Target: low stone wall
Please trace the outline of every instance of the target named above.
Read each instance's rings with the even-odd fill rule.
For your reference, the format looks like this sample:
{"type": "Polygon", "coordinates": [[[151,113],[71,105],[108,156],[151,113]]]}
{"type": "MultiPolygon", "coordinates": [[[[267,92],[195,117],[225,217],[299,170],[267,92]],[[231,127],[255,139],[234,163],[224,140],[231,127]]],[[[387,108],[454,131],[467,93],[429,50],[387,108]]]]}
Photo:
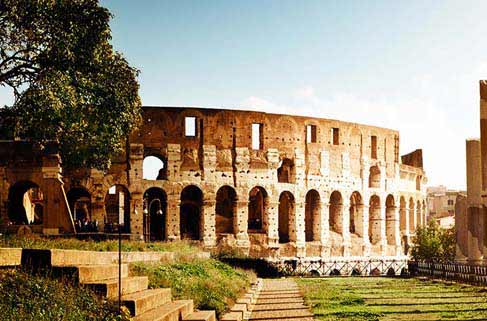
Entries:
{"type": "MultiPolygon", "coordinates": [[[[43,266],[67,266],[101,264],[108,264],[117,263],[119,256],[118,252],[103,252],[89,251],[73,250],[51,249],[46,250],[42,249],[22,249],[22,265],[43,266]]],[[[122,252],[122,263],[147,262],[158,262],[169,263],[174,262],[178,254],[173,252],[122,252]]],[[[209,258],[210,254],[206,252],[203,252],[192,255],[187,255],[195,258],[209,258]]]]}
{"type": "Polygon", "coordinates": [[[21,263],[22,249],[20,248],[0,248],[0,267],[10,267],[19,266],[21,263]]]}

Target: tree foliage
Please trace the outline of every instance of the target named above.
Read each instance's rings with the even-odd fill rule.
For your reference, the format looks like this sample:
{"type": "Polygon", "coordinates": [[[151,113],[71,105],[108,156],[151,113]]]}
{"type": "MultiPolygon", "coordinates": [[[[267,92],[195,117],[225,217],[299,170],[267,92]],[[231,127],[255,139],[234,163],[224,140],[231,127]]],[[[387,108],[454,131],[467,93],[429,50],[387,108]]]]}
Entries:
{"type": "Polygon", "coordinates": [[[130,66],[120,53],[114,51],[110,43],[111,35],[109,24],[111,16],[108,10],[100,6],[97,0],[0,0],[0,85],[12,87],[15,97],[14,106],[4,107],[4,114],[8,114],[9,127],[15,130],[10,136],[20,137],[44,144],[48,141],[58,141],[64,167],[94,167],[105,170],[110,164],[110,159],[123,150],[125,137],[136,127],[140,119],[140,99],[138,95],[137,70],[130,66]]]}
{"type": "Polygon", "coordinates": [[[442,229],[433,219],[426,226],[418,227],[416,230],[416,234],[413,240],[414,244],[411,253],[414,259],[420,261],[445,262],[453,261],[455,257],[456,240],[455,229],[442,229]]]}

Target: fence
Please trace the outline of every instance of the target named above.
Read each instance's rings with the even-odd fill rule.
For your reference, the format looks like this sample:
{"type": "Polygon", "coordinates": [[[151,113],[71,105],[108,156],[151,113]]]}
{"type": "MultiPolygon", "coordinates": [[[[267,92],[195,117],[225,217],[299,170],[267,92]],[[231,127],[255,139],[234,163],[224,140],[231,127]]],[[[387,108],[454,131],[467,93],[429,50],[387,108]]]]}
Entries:
{"type": "Polygon", "coordinates": [[[410,261],[408,264],[408,269],[411,275],[433,276],[439,278],[458,281],[480,285],[487,285],[487,266],[474,265],[457,263],[442,263],[420,262],[410,261]]]}

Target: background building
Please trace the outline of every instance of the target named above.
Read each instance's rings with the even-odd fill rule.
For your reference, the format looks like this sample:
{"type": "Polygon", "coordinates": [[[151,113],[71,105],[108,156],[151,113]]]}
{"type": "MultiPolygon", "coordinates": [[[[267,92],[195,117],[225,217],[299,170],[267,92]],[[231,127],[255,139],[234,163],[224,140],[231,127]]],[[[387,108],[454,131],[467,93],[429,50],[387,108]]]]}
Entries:
{"type": "Polygon", "coordinates": [[[459,194],[466,195],[466,192],[462,191],[452,190],[447,189],[445,186],[440,185],[440,186],[427,187],[427,197],[428,207],[427,220],[435,219],[439,225],[443,228],[452,228],[455,224],[455,211],[456,201],[459,194]]]}

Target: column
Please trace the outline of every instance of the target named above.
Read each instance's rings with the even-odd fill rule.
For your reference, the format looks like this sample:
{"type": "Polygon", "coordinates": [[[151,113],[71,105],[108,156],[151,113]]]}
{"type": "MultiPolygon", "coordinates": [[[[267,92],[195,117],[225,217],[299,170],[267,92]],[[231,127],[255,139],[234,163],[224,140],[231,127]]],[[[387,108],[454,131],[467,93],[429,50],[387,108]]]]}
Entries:
{"type": "Polygon", "coordinates": [[[400,222],[401,208],[396,206],[395,210],[394,211],[394,239],[395,251],[395,255],[398,256],[402,255],[401,239],[400,222]]]}
{"type": "Polygon", "coordinates": [[[362,227],[361,232],[363,236],[363,256],[370,256],[371,252],[371,245],[369,237],[369,206],[365,204],[363,204],[362,206],[361,204],[363,216],[362,214],[362,227]]]}
{"type": "Polygon", "coordinates": [[[320,209],[321,213],[320,218],[321,231],[320,232],[320,244],[321,248],[320,250],[322,258],[326,258],[330,257],[331,253],[330,235],[329,226],[329,203],[323,202],[320,209]]]}
{"type": "Polygon", "coordinates": [[[343,201],[342,208],[342,225],[343,247],[343,256],[346,257],[351,255],[351,247],[352,249],[350,230],[350,205],[349,198],[344,197],[342,203],[343,201]]]}
{"type": "Polygon", "coordinates": [[[204,199],[201,212],[202,218],[201,216],[202,225],[200,229],[204,246],[207,247],[212,247],[216,246],[216,230],[215,232],[216,219],[215,215],[216,211],[215,207],[216,203],[214,199],[204,199]]]}
{"type": "Polygon", "coordinates": [[[130,199],[130,231],[133,238],[139,240],[143,240],[144,230],[144,224],[143,197],[143,193],[132,193],[130,199]]]}
{"type": "Polygon", "coordinates": [[[384,206],[381,206],[380,214],[381,214],[379,222],[380,226],[380,237],[379,244],[380,242],[381,255],[383,256],[387,255],[387,244],[386,223],[387,208],[384,204],[384,206]]]}
{"type": "MultiPolygon", "coordinates": [[[[482,208],[482,184],[478,173],[482,171],[483,174],[482,162],[484,147],[479,140],[469,140],[466,142],[467,168],[467,210],[468,242],[468,259],[469,263],[476,264],[481,263],[483,256],[483,236],[482,229],[483,225],[482,208]]],[[[487,144],[487,135],[484,135],[484,140],[487,144]]],[[[482,122],[483,126],[487,126],[487,122],[482,122]]],[[[487,107],[485,103],[483,107],[487,107]]],[[[487,130],[487,127],[483,129],[487,130]]],[[[483,120],[487,121],[485,118],[483,120]]]]}
{"type": "Polygon", "coordinates": [[[272,248],[279,248],[278,220],[278,216],[279,202],[273,201],[268,201],[266,205],[265,212],[265,217],[266,217],[265,221],[267,222],[266,227],[268,247],[272,248]]]}
{"type": "Polygon", "coordinates": [[[238,247],[242,247],[246,248],[250,247],[250,243],[248,234],[247,230],[248,226],[248,204],[249,204],[248,200],[237,200],[234,212],[235,213],[234,222],[234,230],[236,234],[236,243],[238,247]]]}
{"type": "Polygon", "coordinates": [[[181,236],[180,225],[180,204],[181,202],[179,193],[171,193],[167,195],[166,223],[167,240],[170,241],[180,240],[181,236]]]}
{"type": "Polygon", "coordinates": [[[296,202],[294,210],[294,221],[291,217],[290,222],[290,240],[295,241],[296,245],[296,257],[304,257],[305,255],[306,244],[305,239],[305,204],[302,202],[296,202]]]}

